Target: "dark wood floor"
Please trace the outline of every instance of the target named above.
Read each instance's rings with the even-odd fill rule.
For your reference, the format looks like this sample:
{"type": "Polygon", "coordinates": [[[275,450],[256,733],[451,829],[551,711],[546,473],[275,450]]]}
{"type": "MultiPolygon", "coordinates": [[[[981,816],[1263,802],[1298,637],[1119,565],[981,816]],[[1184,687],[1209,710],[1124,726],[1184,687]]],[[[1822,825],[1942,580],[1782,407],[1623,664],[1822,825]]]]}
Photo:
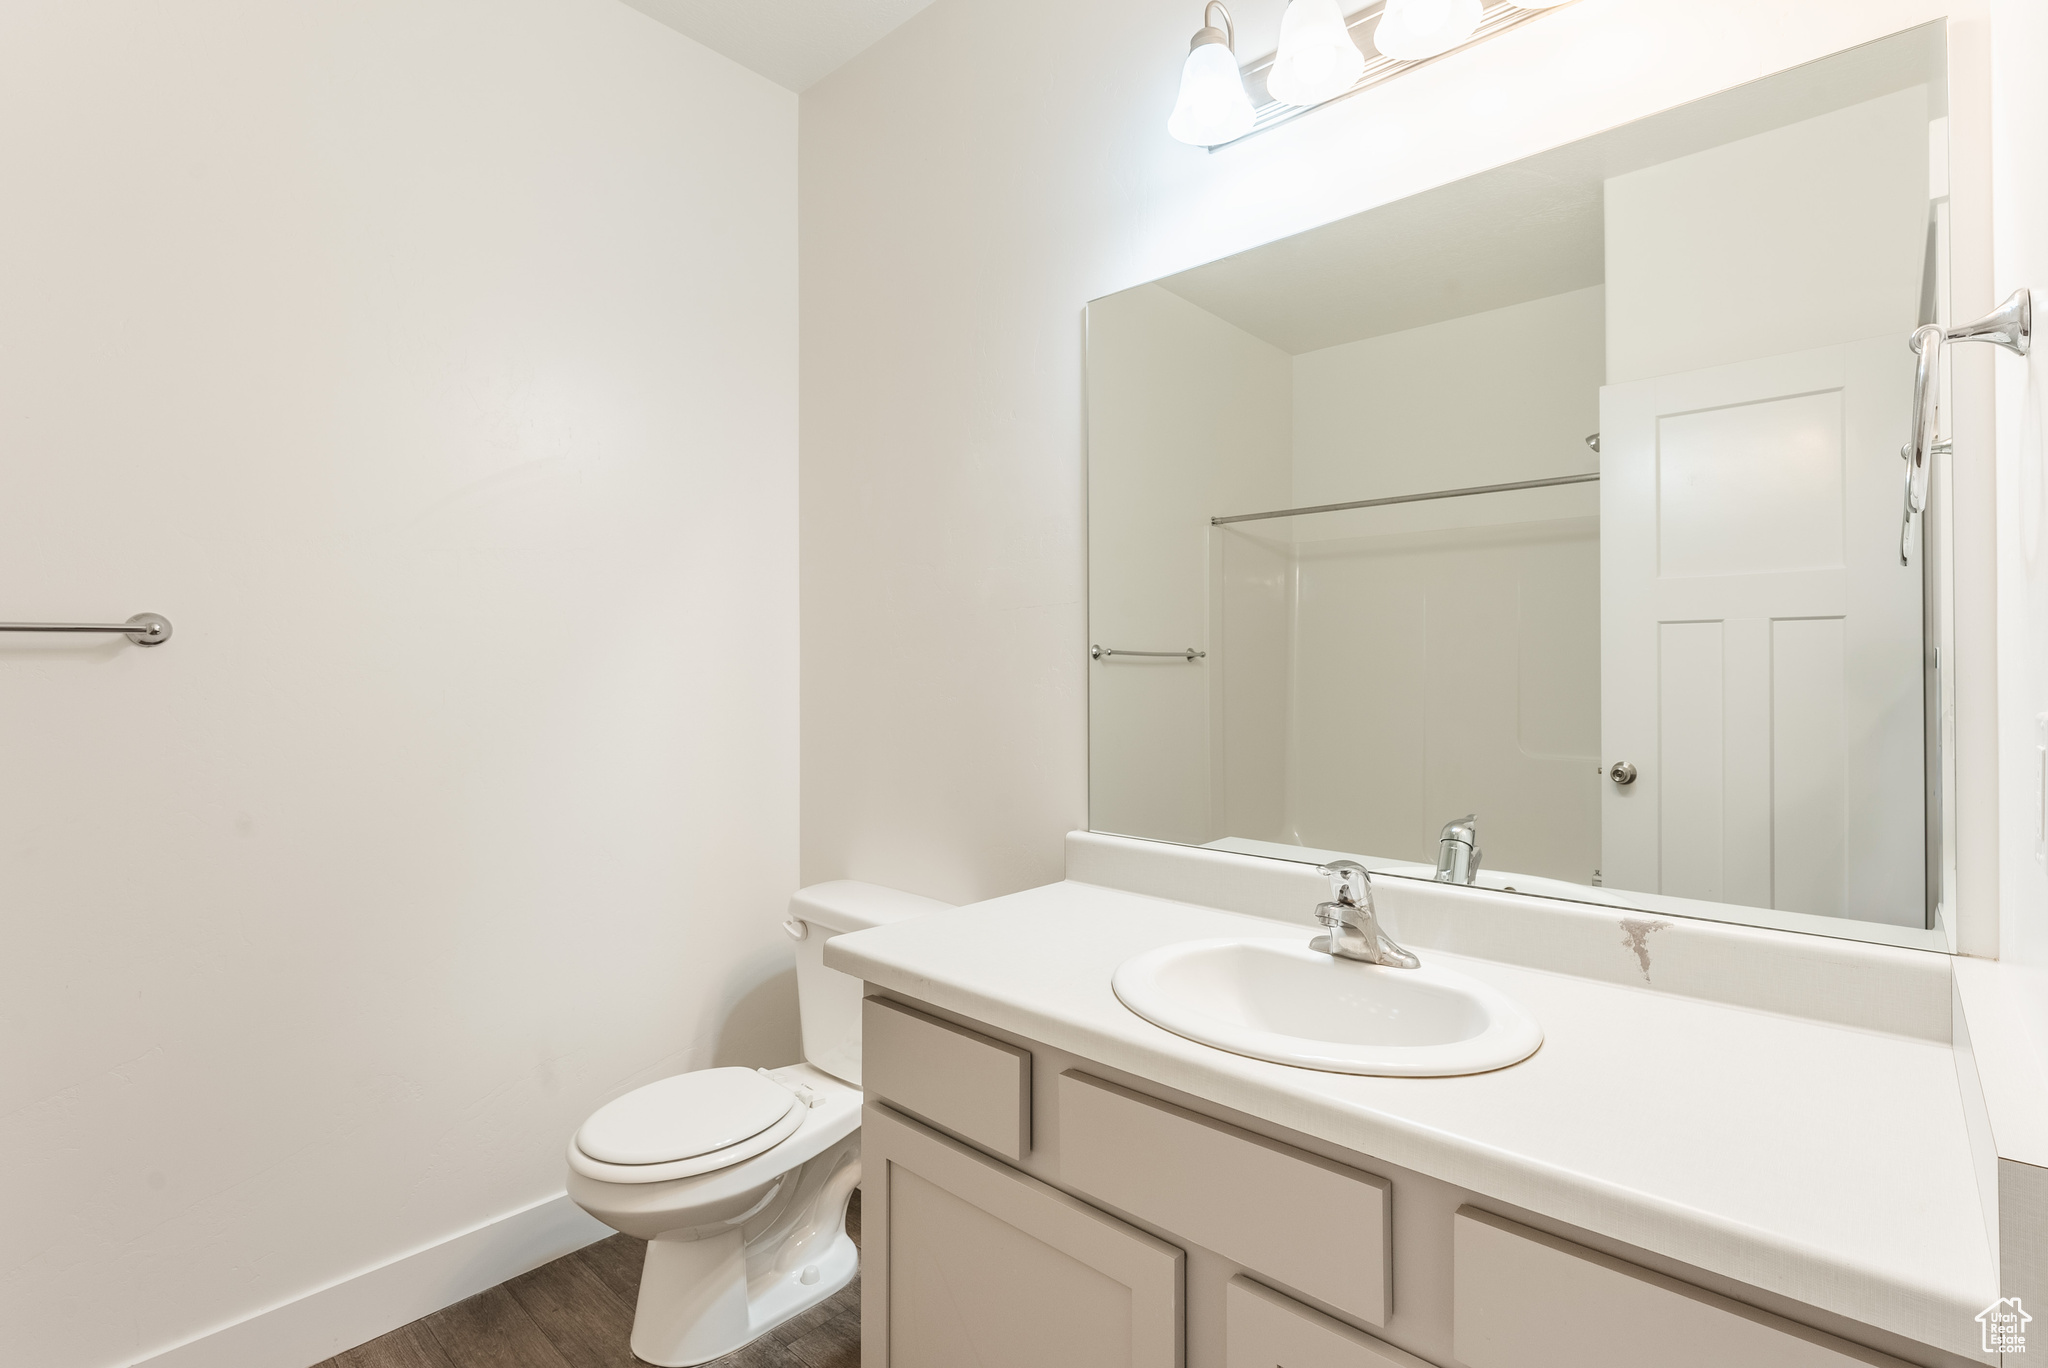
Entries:
{"type": "MultiPolygon", "coordinates": [[[[645,1245],[624,1235],[616,1235],[314,1366],[318,1368],[632,1368],[640,1364],[627,1347],[645,1245]]],[[[859,1360],[859,1278],[846,1289],[736,1353],[716,1361],[718,1368],[857,1368],[859,1360]]],[[[856,1244],[860,1238],[859,1193],[854,1194],[847,1227],[856,1244]]]]}

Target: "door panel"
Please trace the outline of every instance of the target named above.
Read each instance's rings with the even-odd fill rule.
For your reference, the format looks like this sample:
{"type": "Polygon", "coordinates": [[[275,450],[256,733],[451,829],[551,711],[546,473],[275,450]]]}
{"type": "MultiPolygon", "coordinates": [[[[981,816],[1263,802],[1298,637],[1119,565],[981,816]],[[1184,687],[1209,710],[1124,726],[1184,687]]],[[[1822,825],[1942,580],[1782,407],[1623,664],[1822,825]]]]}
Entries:
{"type": "Polygon", "coordinates": [[[1659,677],[1659,749],[1664,792],[1659,816],[1660,892],[1714,901],[1723,898],[1724,829],[1724,623],[1710,622],[1658,623],[1659,677]]]}
{"type": "Polygon", "coordinates": [[[1604,883],[1617,888],[1918,926],[1926,924],[1921,574],[1897,558],[1898,436],[1906,417],[1911,357],[1890,336],[1602,389],[1602,763],[1633,762],[1639,776],[1631,786],[1606,785],[1601,801],[1604,883]]]}
{"type": "Polygon", "coordinates": [[[1778,620],[1772,623],[1771,686],[1773,888],[1777,905],[1788,910],[1838,916],[1846,914],[1848,807],[1845,728],[1847,717],[1843,617],[1778,620]]]}
{"type": "Polygon", "coordinates": [[[1842,391],[1836,389],[1689,412],[1659,414],[1656,451],[1657,481],[1658,574],[1662,578],[1781,574],[1789,571],[1839,569],[1843,566],[1843,452],[1842,391]]]}

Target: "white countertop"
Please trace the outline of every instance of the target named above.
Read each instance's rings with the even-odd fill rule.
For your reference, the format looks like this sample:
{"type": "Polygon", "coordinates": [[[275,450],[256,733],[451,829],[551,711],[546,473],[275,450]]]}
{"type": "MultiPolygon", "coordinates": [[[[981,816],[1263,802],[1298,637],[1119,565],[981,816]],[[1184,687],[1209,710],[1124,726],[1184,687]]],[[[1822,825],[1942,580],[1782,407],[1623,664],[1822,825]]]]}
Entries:
{"type": "Polygon", "coordinates": [[[884,988],[1208,1100],[1742,1282],[1956,1353],[1977,1356],[1976,1314],[1999,1294],[1951,1048],[1940,1043],[1425,949],[1426,960],[1470,974],[1515,998],[1543,1025],[1546,1044],[1524,1063],[1488,1074],[1428,1080],[1337,1075],[1258,1061],[1187,1041],[1129,1012],[1111,992],[1111,973],[1125,957],[1165,944],[1202,937],[1291,935],[1287,923],[1083,883],[1067,882],[830,940],[825,962],[884,988]]]}

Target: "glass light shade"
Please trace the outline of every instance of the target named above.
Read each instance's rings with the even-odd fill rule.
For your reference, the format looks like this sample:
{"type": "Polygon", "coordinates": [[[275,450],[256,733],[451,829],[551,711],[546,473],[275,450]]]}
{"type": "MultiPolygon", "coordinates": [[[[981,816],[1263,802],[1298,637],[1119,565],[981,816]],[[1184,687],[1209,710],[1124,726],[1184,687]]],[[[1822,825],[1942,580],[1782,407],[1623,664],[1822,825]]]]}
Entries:
{"type": "Polygon", "coordinates": [[[1383,55],[1398,60],[1418,60],[1442,54],[1467,40],[1481,22],[1481,0],[1388,0],[1374,35],[1375,45],[1383,55]]]}
{"type": "Polygon", "coordinates": [[[1223,41],[1206,41],[1195,45],[1185,61],[1178,99],[1168,122],[1168,132],[1179,141],[1199,146],[1213,146],[1232,141],[1250,131],[1255,117],[1233,53],[1223,41]]]}
{"type": "Polygon", "coordinates": [[[1290,105],[1310,106],[1346,93],[1363,73],[1366,58],[1349,34],[1338,0],[1291,0],[1282,21],[1278,51],[1267,77],[1267,89],[1275,99],[1290,105]]]}

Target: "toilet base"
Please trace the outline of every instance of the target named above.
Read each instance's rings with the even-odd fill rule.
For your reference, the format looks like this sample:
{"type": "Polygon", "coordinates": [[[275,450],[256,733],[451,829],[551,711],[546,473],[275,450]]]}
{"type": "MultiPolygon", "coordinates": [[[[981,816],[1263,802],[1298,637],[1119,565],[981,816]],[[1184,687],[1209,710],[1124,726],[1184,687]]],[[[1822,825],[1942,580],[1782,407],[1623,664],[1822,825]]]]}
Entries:
{"type": "Polygon", "coordinates": [[[734,1351],[837,1293],[850,1283],[858,1270],[858,1251],[843,1229],[817,1257],[800,1266],[772,1271],[752,1280],[745,1279],[745,1253],[738,1230],[706,1240],[686,1242],[655,1240],[648,1245],[630,1346],[634,1356],[659,1368],[691,1368],[734,1351]]]}
{"type": "Polygon", "coordinates": [[[634,1356],[659,1368],[691,1368],[734,1351],[842,1290],[858,1273],[858,1250],[844,1229],[848,1202],[860,1180],[859,1141],[854,1135],[777,1182],[747,1215],[712,1226],[689,1227],[648,1241],[630,1344],[634,1356]]]}
{"type": "Polygon", "coordinates": [[[860,1180],[860,1091],[806,1064],[773,1071],[769,1075],[797,1092],[807,1110],[799,1128],[778,1145],[729,1167],[672,1179],[641,1181],[626,1167],[594,1162],[571,1145],[567,1194],[583,1209],[620,1232],[648,1241],[630,1343],[635,1357],[658,1368],[691,1368],[735,1351],[844,1288],[858,1272],[858,1251],[844,1230],[849,1201],[860,1180]]]}

